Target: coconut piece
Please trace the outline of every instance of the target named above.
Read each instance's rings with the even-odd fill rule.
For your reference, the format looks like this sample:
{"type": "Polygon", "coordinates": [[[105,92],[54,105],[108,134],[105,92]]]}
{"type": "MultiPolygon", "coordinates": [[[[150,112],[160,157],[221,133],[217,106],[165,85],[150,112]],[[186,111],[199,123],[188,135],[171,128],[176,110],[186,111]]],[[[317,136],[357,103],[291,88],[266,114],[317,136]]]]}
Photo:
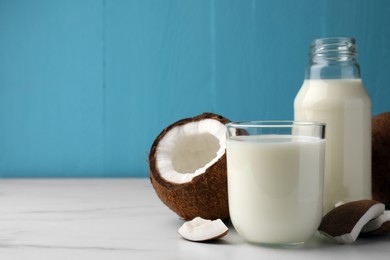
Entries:
{"type": "Polygon", "coordinates": [[[390,221],[386,221],[388,222],[383,223],[383,225],[378,229],[368,233],[366,233],[364,234],[371,235],[382,235],[388,233],[390,233],[390,221]]]}
{"type": "Polygon", "coordinates": [[[199,216],[206,219],[227,219],[229,216],[227,186],[226,151],[226,134],[225,125],[229,120],[219,115],[210,113],[205,113],[195,117],[183,119],[176,122],[167,127],[159,134],[152,145],[149,156],[150,180],[159,198],[165,204],[182,218],[186,220],[190,220],[199,216]]]}
{"type": "Polygon", "coordinates": [[[390,233],[390,221],[387,221],[383,223],[381,227],[376,230],[370,232],[364,233],[362,234],[367,236],[376,235],[381,235],[385,234],[390,233]]]}
{"type": "Polygon", "coordinates": [[[361,233],[372,235],[375,235],[390,232],[390,211],[385,211],[383,214],[376,218],[371,220],[367,224],[362,227],[361,233]]]}
{"type": "Polygon", "coordinates": [[[365,225],[371,220],[376,218],[384,213],[385,207],[383,203],[371,200],[360,200],[357,201],[346,203],[339,206],[327,213],[323,218],[318,230],[322,234],[335,240],[340,243],[351,243],[355,241],[363,227],[365,225]]]}
{"type": "Polygon", "coordinates": [[[204,241],[208,241],[218,239],[224,236],[228,233],[228,229],[226,225],[220,219],[214,220],[207,220],[200,217],[197,217],[192,220],[186,222],[179,228],[178,232],[182,237],[188,240],[198,242],[204,241]]]}
{"type": "Polygon", "coordinates": [[[390,116],[390,112],[386,112],[377,115],[372,118],[372,191],[373,199],[382,202],[386,205],[386,209],[390,209],[390,188],[389,190],[390,182],[390,116]]]}

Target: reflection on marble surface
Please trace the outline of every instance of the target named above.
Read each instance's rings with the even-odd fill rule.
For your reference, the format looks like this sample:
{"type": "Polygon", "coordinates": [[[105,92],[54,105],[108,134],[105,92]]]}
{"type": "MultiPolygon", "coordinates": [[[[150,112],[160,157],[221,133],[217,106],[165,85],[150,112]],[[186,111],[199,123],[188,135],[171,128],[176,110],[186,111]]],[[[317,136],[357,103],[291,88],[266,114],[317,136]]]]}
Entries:
{"type": "Polygon", "coordinates": [[[1,179],[0,184],[0,256],[4,259],[130,259],[187,259],[257,259],[261,257],[280,257],[288,259],[327,259],[333,256],[355,259],[362,259],[373,256],[377,259],[388,259],[390,236],[371,239],[359,239],[355,244],[347,246],[334,244],[318,235],[301,248],[287,249],[266,248],[246,243],[240,238],[231,226],[229,233],[225,238],[213,243],[195,243],[181,239],[176,230],[184,223],[158,199],[148,179],[1,179]]]}

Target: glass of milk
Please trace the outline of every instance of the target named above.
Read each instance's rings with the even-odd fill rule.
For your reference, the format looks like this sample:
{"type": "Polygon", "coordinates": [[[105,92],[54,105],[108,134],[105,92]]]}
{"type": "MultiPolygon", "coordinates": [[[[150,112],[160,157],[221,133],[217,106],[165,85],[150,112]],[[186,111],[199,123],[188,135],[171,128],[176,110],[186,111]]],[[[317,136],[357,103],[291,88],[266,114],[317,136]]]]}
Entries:
{"type": "Polygon", "coordinates": [[[233,122],[226,125],[227,137],[227,152],[228,190],[229,208],[231,220],[239,235],[249,242],[270,245],[280,245],[301,244],[308,240],[317,230],[322,218],[325,141],[325,124],[312,122],[276,121],[251,121],[247,122],[233,122]]]}

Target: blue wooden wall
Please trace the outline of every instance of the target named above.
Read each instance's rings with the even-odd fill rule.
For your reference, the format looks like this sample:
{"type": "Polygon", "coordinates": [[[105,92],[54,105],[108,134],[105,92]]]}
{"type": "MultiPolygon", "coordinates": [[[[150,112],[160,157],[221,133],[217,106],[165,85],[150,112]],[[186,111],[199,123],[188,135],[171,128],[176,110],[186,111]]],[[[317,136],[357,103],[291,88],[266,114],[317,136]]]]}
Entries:
{"type": "Polygon", "coordinates": [[[221,114],[233,120],[270,119],[293,119],[293,100],[302,83],[304,70],[307,60],[307,47],[312,38],[334,36],[353,36],[357,39],[364,82],[373,102],[373,114],[390,110],[390,1],[382,0],[272,0],[36,0],[0,0],[0,177],[37,177],[148,176],[147,154],[154,139],[164,127],[177,120],[207,111],[221,114]]]}

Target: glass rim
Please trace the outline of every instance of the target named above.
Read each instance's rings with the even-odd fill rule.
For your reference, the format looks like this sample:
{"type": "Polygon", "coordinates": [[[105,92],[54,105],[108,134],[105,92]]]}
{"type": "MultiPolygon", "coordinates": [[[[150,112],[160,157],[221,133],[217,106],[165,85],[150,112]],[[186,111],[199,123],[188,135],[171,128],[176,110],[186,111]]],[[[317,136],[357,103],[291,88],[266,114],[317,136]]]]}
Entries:
{"type": "Polygon", "coordinates": [[[340,55],[347,55],[357,56],[357,48],[356,39],[352,37],[329,37],[327,38],[319,38],[315,39],[310,43],[309,50],[309,54],[312,56],[325,56],[332,57],[335,55],[339,56],[340,55]]]}
{"type": "Polygon", "coordinates": [[[224,125],[228,128],[230,127],[233,128],[287,128],[297,126],[313,126],[322,127],[326,126],[326,123],[319,122],[315,121],[304,121],[284,120],[256,120],[252,121],[242,121],[230,122],[224,125]]]}
{"type": "Polygon", "coordinates": [[[311,44],[326,43],[337,43],[344,42],[348,41],[349,42],[357,44],[356,43],[356,39],[355,37],[345,36],[337,37],[338,36],[334,37],[326,37],[316,38],[312,40],[311,44]]]}

